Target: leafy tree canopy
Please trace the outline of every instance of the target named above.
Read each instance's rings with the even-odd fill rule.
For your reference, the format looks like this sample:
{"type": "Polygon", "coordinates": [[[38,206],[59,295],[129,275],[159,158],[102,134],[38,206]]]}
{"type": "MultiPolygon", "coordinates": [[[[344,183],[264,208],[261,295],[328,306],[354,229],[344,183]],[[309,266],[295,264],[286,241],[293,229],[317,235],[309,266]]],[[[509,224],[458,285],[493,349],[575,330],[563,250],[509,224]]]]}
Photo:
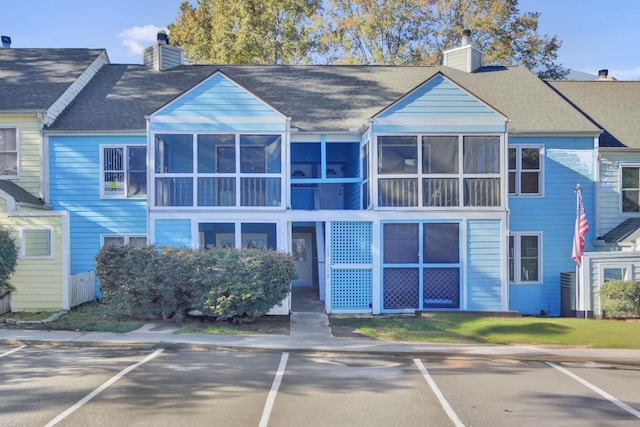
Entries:
{"type": "Polygon", "coordinates": [[[459,46],[463,29],[471,29],[473,45],[483,52],[485,64],[508,65],[523,65],[537,73],[542,79],[563,78],[567,73],[556,61],[561,42],[557,37],[538,34],[539,12],[520,12],[517,0],[223,0],[199,0],[196,8],[186,1],[182,4],[176,22],[169,26],[172,40],[183,48],[188,61],[203,63],[293,64],[306,62],[332,64],[393,64],[437,65],[441,63],[443,50],[459,46]]]}
{"type": "Polygon", "coordinates": [[[229,64],[234,63],[259,64],[293,64],[307,61],[307,55],[313,44],[307,27],[320,9],[321,0],[199,0],[195,8],[187,1],[182,2],[176,22],[168,25],[172,42],[182,47],[188,62],[229,64]]]}

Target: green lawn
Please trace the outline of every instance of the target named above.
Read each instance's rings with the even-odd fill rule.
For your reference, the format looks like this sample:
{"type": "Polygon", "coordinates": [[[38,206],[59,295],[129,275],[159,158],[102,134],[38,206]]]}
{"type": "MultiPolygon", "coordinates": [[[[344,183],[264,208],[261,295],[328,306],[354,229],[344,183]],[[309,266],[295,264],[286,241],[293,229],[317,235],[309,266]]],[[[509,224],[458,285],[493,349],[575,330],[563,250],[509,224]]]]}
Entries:
{"type": "MultiPolygon", "coordinates": [[[[330,315],[330,322],[335,336],[354,336],[353,332],[381,340],[393,340],[431,342],[564,345],[600,348],[617,348],[640,349],[640,320],[629,321],[534,317],[491,317],[471,314],[429,313],[422,317],[408,316],[375,316],[371,318],[337,318],[330,315]]],[[[90,331],[128,332],[141,326],[146,322],[162,320],[156,319],[134,319],[113,308],[108,304],[88,303],[72,310],[55,321],[32,328],[90,331]]],[[[176,324],[180,332],[224,334],[259,333],[288,334],[288,316],[266,316],[253,323],[210,322],[186,319],[176,324]]],[[[20,320],[39,320],[47,318],[52,313],[11,313],[0,316],[20,320]]]]}
{"type": "Polygon", "coordinates": [[[378,339],[411,341],[467,343],[472,342],[502,344],[537,344],[583,346],[602,348],[617,348],[640,349],[640,321],[595,320],[591,319],[562,318],[514,317],[494,317],[460,314],[446,314],[428,314],[423,317],[403,316],[385,316],[370,318],[331,318],[331,325],[342,329],[351,328],[361,334],[378,339]]]}

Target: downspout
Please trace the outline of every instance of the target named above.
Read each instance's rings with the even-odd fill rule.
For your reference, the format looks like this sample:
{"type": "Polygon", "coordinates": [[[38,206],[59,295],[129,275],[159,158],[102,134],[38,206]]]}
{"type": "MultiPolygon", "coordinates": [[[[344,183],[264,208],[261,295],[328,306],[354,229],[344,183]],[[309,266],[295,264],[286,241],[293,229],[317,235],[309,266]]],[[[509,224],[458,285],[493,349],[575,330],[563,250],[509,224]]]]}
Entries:
{"type": "Polygon", "coordinates": [[[502,297],[503,311],[508,311],[510,306],[509,295],[510,291],[509,274],[509,249],[508,245],[510,232],[510,210],[509,205],[508,174],[508,159],[509,137],[509,132],[508,128],[510,120],[507,118],[505,122],[504,145],[505,149],[503,154],[504,158],[503,163],[504,169],[502,172],[503,182],[507,184],[502,186],[503,195],[505,202],[505,221],[504,230],[506,239],[502,238],[503,252],[503,260],[504,264],[502,270],[502,274],[504,278],[503,296],[502,297]]]}
{"type": "Polygon", "coordinates": [[[155,184],[152,180],[151,172],[152,168],[152,151],[154,147],[151,141],[150,122],[150,116],[145,116],[145,121],[147,145],[146,161],[147,167],[146,166],[147,192],[146,215],[147,227],[146,225],[147,235],[147,244],[155,243],[155,239],[152,240],[151,212],[150,208],[152,195],[155,195],[155,184]]]}
{"type": "Polygon", "coordinates": [[[599,137],[594,137],[594,158],[593,162],[594,166],[594,177],[593,175],[594,183],[594,215],[595,231],[595,235],[596,241],[601,234],[600,231],[600,214],[598,209],[600,197],[601,184],[600,181],[600,164],[601,154],[599,151],[599,137]]]}
{"type": "Polygon", "coordinates": [[[39,185],[40,186],[39,197],[43,200],[48,200],[49,190],[48,185],[49,167],[48,144],[48,137],[45,137],[44,130],[47,114],[46,112],[35,113],[38,121],[39,136],[40,138],[39,149],[39,158],[42,159],[40,170],[39,185]]]}

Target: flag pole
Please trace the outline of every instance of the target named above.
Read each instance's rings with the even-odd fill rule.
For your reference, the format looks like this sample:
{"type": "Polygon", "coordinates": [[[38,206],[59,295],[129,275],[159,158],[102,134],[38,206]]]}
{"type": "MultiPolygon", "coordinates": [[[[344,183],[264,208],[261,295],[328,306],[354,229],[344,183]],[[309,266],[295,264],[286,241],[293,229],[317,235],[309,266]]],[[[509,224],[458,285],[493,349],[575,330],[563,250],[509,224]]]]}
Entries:
{"type": "Polygon", "coordinates": [[[582,190],[579,182],[573,191],[576,193],[576,215],[572,253],[572,258],[576,264],[576,317],[578,317],[579,307],[581,304],[584,311],[584,319],[588,318],[586,294],[586,290],[584,284],[584,277],[581,278],[583,253],[586,245],[585,237],[589,229],[589,227],[582,197],[582,190]]]}
{"type": "MultiPolygon", "coordinates": [[[[576,285],[575,294],[575,301],[576,317],[579,317],[580,293],[580,265],[582,264],[576,261],[575,271],[576,275],[575,274],[576,279],[575,281],[576,285]]],[[[582,190],[581,185],[577,182],[574,192],[576,195],[576,223],[574,233],[574,239],[576,238],[578,217],[579,213],[579,203],[580,195],[582,190]]]]}

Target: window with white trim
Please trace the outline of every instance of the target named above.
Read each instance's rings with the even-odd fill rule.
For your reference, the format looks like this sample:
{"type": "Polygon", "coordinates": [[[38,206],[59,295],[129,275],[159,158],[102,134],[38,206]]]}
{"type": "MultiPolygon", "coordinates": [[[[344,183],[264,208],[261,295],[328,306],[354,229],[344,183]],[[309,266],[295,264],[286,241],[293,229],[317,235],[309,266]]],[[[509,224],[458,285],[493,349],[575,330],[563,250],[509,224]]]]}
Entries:
{"type": "Polygon", "coordinates": [[[609,281],[618,280],[631,280],[632,264],[601,264],[599,267],[600,279],[600,283],[603,284],[609,281]]]}
{"type": "Polygon", "coordinates": [[[101,246],[116,246],[129,245],[137,247],[143,246],[147,244],[147,239],[145,235],[129,235],[125,234],[123,235],[101,235],[101,246]]]}
{"type": "Polygon", "coordinates": [[[21,258],[34,259],[51,258],[53,255],[53,231],[51,228],[41,227],[35,228],[25,228],[20,231],[20,250],[21,258]]]}
{"type": "Polygon", "coordinates": [[[536,284],[541,282],[542,276],[542,237],[541,233],[517,232],[513,232],[509,237],[509,282],[517,284],[536,284]]]}
{"type": "Polygon", "coordinates": [[[18,153],[17,134],[17,130],[15,127],[5,128],[0,127],[0,178],[14,178],[18,176],[18,153]]]}
{"type": "Polygon", "coordinates": [[[628,166],[622,166],[620,171],[621,179],[621,209],[622,213],[640,213],[640,167],[636,165],[630,165],[628,166]]]}
{"type": "Polygon", "coordinates": [[[542,196],[543,184],[543,150],[542,146],[524,145],[510,145],[508,149],[509,180],[509,195],[518,196],[542,196]]]}
{"type": "Polygon", "coordinates": [[[101,146],[101,194],[103,198],[146,198],[147,194],[146,146],[101,146]]]}

